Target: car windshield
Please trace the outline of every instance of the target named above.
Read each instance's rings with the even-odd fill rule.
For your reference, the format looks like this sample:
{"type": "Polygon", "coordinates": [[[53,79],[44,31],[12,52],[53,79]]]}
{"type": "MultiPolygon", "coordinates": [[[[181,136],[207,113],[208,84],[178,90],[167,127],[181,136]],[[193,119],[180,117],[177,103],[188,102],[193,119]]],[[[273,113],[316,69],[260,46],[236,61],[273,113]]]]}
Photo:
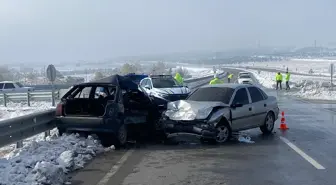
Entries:
{"type": "Polygon", "coordinates": [[[209,87],[205,88],[201,88],[195,91],[192,95],[188,97],[188,100],[197,101],[218,101],[222,102],[226,104],[229,104],[229,102],[233,94],[234,90],[234,89],[227,87],[209,87]],[[212,96],[209,96],[210,95],[212,96]]]}
{"type": "Polygon", "coordinates": [[[166,88],[179,87],[180,85],[172,78],[152,78],[153,87],[156,88],[166,88]]]}
{"type": "Polygon", "coordinates": [[[23,87],[24,87],[21,83],[17,82],[16,81],[16,85],[20,87],[20,88],[23,87]]]}
{"type": "Polygon", "coordinates": [[[250,78],[250,75],[242,75],[240,76],[238,77],[240,78],[250,78]]]}

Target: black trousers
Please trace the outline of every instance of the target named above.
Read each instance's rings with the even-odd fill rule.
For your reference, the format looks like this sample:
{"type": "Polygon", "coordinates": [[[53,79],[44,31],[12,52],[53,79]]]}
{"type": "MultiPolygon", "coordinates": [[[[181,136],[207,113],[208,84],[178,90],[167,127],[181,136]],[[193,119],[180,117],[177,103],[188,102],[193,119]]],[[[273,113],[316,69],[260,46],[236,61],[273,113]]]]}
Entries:
{"type": "Polygon", "coordinates": [[[286,90],[290,90],[289,81],[286,81],[286,90]]]}
{"type": "Polygon", "coordinates": [[[276,84],[276,89],[279,89],[279,85],[281,90],[282,88],[282,81],[277,81],[276,84]]]}
{"type": "Polygon", "coordinates": [[[230,78],[228,78],[228,83],[230,83],[230,78]]]}

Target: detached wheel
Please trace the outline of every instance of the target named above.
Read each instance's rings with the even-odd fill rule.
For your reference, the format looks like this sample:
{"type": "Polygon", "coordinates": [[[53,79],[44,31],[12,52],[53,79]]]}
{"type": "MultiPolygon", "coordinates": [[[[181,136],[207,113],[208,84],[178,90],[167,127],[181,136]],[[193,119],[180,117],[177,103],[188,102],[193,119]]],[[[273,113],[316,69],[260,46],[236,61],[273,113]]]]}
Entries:
{"type": "Polygon", "coordinates": [[[269,112],[266,117],[265,120],[265,121],[264,125],[260,127],[260,129],[263,133],[263,134],[267,135],[271,134],[274,128],[275,121],[273,113],[269,112]]]}

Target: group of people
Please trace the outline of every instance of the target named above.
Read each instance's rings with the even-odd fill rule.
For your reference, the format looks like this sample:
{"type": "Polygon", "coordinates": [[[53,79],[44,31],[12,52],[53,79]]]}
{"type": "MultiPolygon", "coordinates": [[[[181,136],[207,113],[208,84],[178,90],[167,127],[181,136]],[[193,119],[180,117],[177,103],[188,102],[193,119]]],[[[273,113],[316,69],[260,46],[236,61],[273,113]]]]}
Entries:
{"type": "MultiPolygon", "coordinates": [[[[219,75],[217,73],[214,75],[214,79],[211,80],[209,84],[211,85],[212,84],[221,84],[225,82],[219,79],[219,75]]],[[[229,84],[233,76],[233,74],[231,73],[229,74],[227,80],[228,78],[228,82],[229,84]]]]}
{"type": "MultiPolygon", "coordinates": [[[[279,71],[276,75],[275,79],[276,81],[276,90],[278,90],[280,88],[281,91],[282,87],[283,76],[279,71]]],[[[286,90],[290,90],[289,83],[290,78],[290,74],[287,70],[285,77],[286,85],[286,90]]]]}
{"type": "MultiPolygon", "coordinates": [[[[210,82],[209,84],[221,84],[225,82],[219,79],[219,75],[216,73],[214,76],[214,77],[210,82]]],[[[176,73],[174,78],[179,84],[183,84],[183,77],[178,73],[176,73]]],[[[229,84],[231,80],[233,76],[234,75],[230,73],[228,76],[228,82],[229,84]]]]}

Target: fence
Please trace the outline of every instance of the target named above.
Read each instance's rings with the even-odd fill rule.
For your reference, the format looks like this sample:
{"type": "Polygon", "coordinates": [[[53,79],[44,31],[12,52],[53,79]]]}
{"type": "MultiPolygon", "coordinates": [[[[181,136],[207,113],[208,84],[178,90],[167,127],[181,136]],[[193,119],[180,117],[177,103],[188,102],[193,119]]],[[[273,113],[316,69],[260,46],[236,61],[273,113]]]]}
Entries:
{"type": "MultiPolygon", "coordinates": [[[[29,107],[32,100],[33,101],[52,101],[52,92],[43,92],[39,91],[41,92],[36,92],[18,93],[1,93],[0,96],[0,102],[5,106],[7,106],[7,103],[10,102],[19,102],[26,101],[29,107]]],[[[55,99],[59,99],[60,95],[60,91],[55,91],[54,93],[55,99]]]]}
{"type": "MultiPolygon", "coordinates": [[[[40,133],[45,132],[45,137],[50,134],[50,130],[55,127],[55,109],[51,109],[44,111],[40,112],[0,121],[0,147],[16,142],[16,147],[19,148],[23,146],[23,140],[27,138],[40,133]]],[[[214,77],[211,76],[195,79],[186,80],[185,82],[191,85],[190,88],[194,89],[210,82],[208,81],[214,77]]],[[[29,99],[28,102],[29,102],[31,98],[44,97],[51,98],[51,91],[48,97],[45,92],[40,92],[38,93],[21,93],[25,98],[29,99]]],[[[10,94],[20,94],[18,93],[8,93],[3,96],[10,99],[10,94]]],[[[227,74],[223,73],[219,75],[223,77],[227,74]]],[[[18,97],[20,95],[13,95],[18,97]]]]}

